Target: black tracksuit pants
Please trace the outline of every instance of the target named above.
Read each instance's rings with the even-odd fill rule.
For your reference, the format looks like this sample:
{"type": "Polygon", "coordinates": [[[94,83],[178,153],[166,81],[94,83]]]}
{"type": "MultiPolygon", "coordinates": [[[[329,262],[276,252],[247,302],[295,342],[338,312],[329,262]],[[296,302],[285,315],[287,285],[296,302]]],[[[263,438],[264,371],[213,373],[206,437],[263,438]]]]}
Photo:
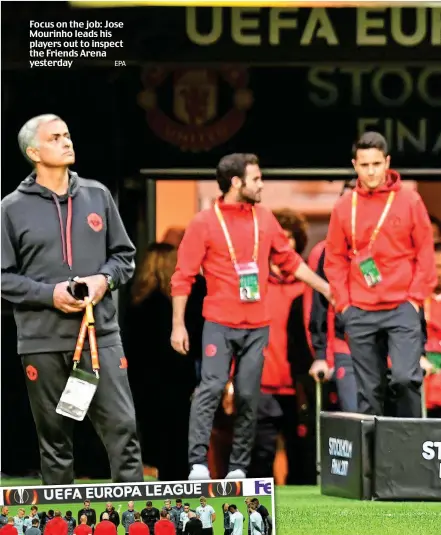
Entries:
{"type": "Polygon", "coordinates": [[[384,415],[387,387],[387,355],[389,354],[392,364],[389,388],[395,416],[421,418],[421,387],[423,375],[419,362],[422,351],[421,317],[411,304],[407,302],[391,310],[368,311],[352,306],[342,315],[349,341],[358,391],[358,412],[365,414],[384,415]]]}
{"type": "Polygon", "coordinates": [[[251,453],[254,442],[258,407],[260,396],[260,386],[264,360],[263,351],[268,344],[269,328],[265,327],[253,329],[236,329],[206,321],[203,331],[203,347],[201,381],[196,390],[191,409],[189,431],[189,464],[207,464],[207,455],[215,412],[219,405],[225,385],[228,381],[232,358],[236,357],[236,365],[234,382],[236,411],[232,447],[228,471],[240,469],[246,472],[251,460],[251,453]]]}
{"type": "MultiPolygon", "coordinates": [[[[31,408],[36,426],[39,443],[43,484],[52,485],[72,484],[74,480],[73,435],[75,420],[56,414],[56,407],[64,389],[72,368],[73,351],[22,355],[22,362],[25,370],[32,370],[32,373],[26,373],[26,381],[31,408]]],[[[100,366],[100,380],[94,397],[90,406],[88,415],[105,446],[108,454],[113,482],[143,482],[143,469],[139,441],[137,436],[134,404],[128,380],[123,348],[119,345],[114,347],[99,348],[100,366]]],[[[91,371],[90,352],[84,349],[79,368],[91,371]]]]}

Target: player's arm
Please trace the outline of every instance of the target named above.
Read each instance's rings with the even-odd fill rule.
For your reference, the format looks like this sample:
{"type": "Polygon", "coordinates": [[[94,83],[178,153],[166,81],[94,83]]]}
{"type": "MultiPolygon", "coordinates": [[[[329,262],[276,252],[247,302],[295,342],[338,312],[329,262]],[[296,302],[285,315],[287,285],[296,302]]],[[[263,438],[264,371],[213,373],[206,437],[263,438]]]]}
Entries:
{"type": "Polygon", "coordinates": [[[416,201],[412,206],[413,228],[411,232],[411,236],[415,249],[415,263],[413,279],[409,289],[408,297],[414,306],[422,307],[425,298],[429,296],[436,286],[437,280],[435,256],[431,225],[427,210],[419,194],[416,201]]]}
{"type": "Polygon", "coordinates": [[[325,257],[324,270],[331,287],[331,289],[336,301],[335,308],[337,313],[343,312],[350,305],[349,288],[348,282],[350,269],[349,246],[341,223],[337,212],[338,202],[337,205],[332,211],[326,241],[326,253],[325,257]]]}
{"type": "Polygon", "coordinates": [[[216,519],[216,514],[213,508],[212,507],[211,515],[211,519],[212,523],[214,523],[216,519]]]}
{"type": "Polygon", "coordinates": [[[109,275],[112,280],[112,290],[118,289],[122,285],[126,284],[132,277],[135,269],[134,258],[135,260],[136,249],[129,237],[125,228],[118,210],[111,194],[106,188],[107,211],[106,215],[107,231],[107,260],[100,268],[98,273],[109,275]]]}
{"type": "Polygon", "coordinates": [[[200,213],[192,221],[186,230],[178,251],[178,256],[176,268],[171,280],[172,299],[173,309],[173,327],[171,341],[173,348],[178,352],[182,354],[188,353],[189,349],[189,341],[188,334],[185,327],[185,312],[188,299],[197,274],[200,272],[201,265],[205,256],[207,245],[206,224],[200,213]]]}
{"type": "Polygon", "coordinates": [[[2,298],[11,303],[19,305],[39,305],[49,307],[53,307],[53,296],[56,284],[47,284],[42,282],[38,282],[26,276],[19,274],[19,264],[16,252],[18,248],[14,228],[3,203],[1,209],[1,292],[2,298]]]}
{"type": "Polygon", "coordinates": [[[263,533],[263,531],[259,523],[251,517],[250,516],[250,520],[252,525],[254,529],[260,533],[263,533]]]}
{"type": "Polygon", "coordinates": [[[304,282],[322,294],[328,299],[330,298],[329,284],[315,273],[291,247],[285,235],[283,230],[274,215],[271,214],[271,234],[272,238],[271,247],[271,259],[274,264],[278,266],[284,276],[290,276],[294,274],[295,278],[304,282]]]}

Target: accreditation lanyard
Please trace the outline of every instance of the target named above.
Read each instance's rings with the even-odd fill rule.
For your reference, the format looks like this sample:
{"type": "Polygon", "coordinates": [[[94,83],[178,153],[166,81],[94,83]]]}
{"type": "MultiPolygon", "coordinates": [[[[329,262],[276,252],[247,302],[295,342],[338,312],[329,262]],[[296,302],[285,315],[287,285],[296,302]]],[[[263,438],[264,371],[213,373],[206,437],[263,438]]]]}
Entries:
{"type": "MultiPolygon", "coordinates": [[[[371,236],[368,247],[369,250],[371,250],[374,243],[383,224],[390,209],[396,193],[392,190],[389,194],[386,205],[371,236]]],[[[352,191],[352,216],[351,220],[352,228],[352,246],[354,255],[357,255],[358,253],[356,245],[356,220],[357,206],[358,196],[356,191],[352,191]]]]}
{"type": "MultiPolygon", "coordinates": [[[[239,264],[238,264],[236,255],[229,232],[224,218],[218,203],[217,201],[214,206],[214,209],[224,234],[228,248],[231,260],[236,270],[238,269],[239,264]]],[[[254,206],[252,206],[251,209],[253,217],[254,231],[254,244],[252,261],[257,264],[258,257],[259,241],[259,233],[258,222],[254,206]]]]}
{"type": "Polygon", "coordinates": [[[92,368],[97,378],[99,378],[99,371],[100,367],[98,353],[95,327],[95,323],[92,304],[87,304],[81,325],[78,337],[73,359],[74,364],[73,369],[76,369],[80,361],[83,349],[86,333],[88,333],[89,342],[92,365],[92,368]]]}

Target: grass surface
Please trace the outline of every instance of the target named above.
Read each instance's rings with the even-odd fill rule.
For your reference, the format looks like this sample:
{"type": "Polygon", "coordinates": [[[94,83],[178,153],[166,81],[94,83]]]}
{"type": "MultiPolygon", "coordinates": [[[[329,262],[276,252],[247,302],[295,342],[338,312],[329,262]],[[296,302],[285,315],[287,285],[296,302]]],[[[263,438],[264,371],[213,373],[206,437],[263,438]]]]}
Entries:
{"type": "MultiPolygon", "coordinates": [[[[276,491],[276,523],[277,535],[402,535],[406,534],[419,535],[441,535],[441,503],[391,502],[365,502],[322,496],[318,487],[278,487],[276,491]]],[[[218,517],[215,523],[214,535],[224,535],[221,511],[221,506],[226,498],[217,498],[208,500],[215,509],[218,517]]],[[[2,479],[1,486],[32,486],[40,484],[37,480],[23,479],[2,479]]],[[[82,504],[74,504],[70,506],[66,504],[60,507],[63,513],[71,508],[76,519],[78,510],[82,508],[82,504]]],[[[117,509],[121,503],[121,515],[128,505],[121,500],[112,502],[117,509]]],[[[94,502],[92,505],[99,515],[104,509],[104,504],[94,502]]],[[[245,513],[242,497],[234,499],[241,512],[245,513]]],[[[271,511],[271,498],[261,498],[261,502],[271,511]]],[[[140,511],[145,506],[145,502],[136,502],[136,509],[140,511]]],[[[82,484],[108,482],[106,481],[81,481],[76,482],[82,484]]],[[[198,499],[189,500],[193,509],[199,504],[198,499]]],[[[153,500],[154,506],[161,508],[162,500],[153,500]]],[[[39,505],[40,511],[49,509],[48,505],[39,505]]],[[[10,507],[10,512],[16,514],[17,507],[10,507]]],[[[247,535],[247,524],[245,524],[243,535],[247,535]]],[[[123,531],[121,527],[117,532],[122,535],[123,531]]],[[[50,508],[57,509],[54,504],[50,508]]]]}
{"type": "Polygon", "coordinates": [[[317,487],[277,487],[275,500],[276,508],[277,535],[402,535],[406,534],[419,535],[441,535],[441,503],[389,502],[366,502],[322,496],[317,487]]]}

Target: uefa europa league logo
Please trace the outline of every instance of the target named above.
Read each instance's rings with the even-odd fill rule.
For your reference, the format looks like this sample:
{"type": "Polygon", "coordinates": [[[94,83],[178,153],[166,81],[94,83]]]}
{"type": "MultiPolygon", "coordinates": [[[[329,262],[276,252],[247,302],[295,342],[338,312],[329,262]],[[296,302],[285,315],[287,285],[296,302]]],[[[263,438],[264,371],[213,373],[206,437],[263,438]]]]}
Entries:
{"type": "Polygon", "coordinates": [[[220,496],[226,496],[230,494],[232,489],[231,483],[228,481],[222,481],[218,484],[217,489],[220,496]]]}
{"type": "Polygon", "coordinates": [[[29,495],[27,491],[25,489],[21,488],[15,491],[14,496],[15,501],[19,504],[23,504],[28,501],[29,497],[29,495]]]}

